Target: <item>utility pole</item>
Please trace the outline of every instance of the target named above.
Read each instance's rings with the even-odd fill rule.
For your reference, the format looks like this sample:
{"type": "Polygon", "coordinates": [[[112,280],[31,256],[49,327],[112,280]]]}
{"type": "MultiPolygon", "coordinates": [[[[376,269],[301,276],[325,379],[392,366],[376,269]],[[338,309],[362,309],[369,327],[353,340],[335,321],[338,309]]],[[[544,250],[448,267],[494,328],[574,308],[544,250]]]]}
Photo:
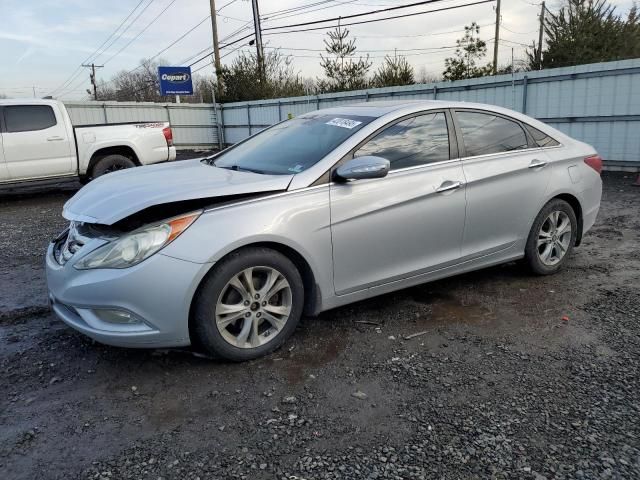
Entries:
{"type": "Polygon", "coordinates": [[[500,16],[500,12],[501,0],[497,0],[496,11],[495,33],[494,42],[493,70],[493,74],[496,75],[498,67],[498,56],[499,38],[500,16]]]}
{"type": "Polygon", "coordinates": [[[538,65],[538,69],[541,70],[542,68],[541,60],[542,58],[542,51],[543,35],[544,29],[545,7],[545,3],[544,0],[541,4],[540,22],[539,33],[539,37],[538,48],[537,52],[536,59],[538,65]]]}
{"type": "Polygon", "coordinates": [[[93,63],[89,65],[87,64],[83,64],[82,66],[87,68],[91,68],[90,79],[93,87],[93,91],[94,99],[96,102],[98,100],[97,87],[96,72],[96,68],[102,68],[105,66],[101,65],[96,65],[93,63]]]}
{"type": "Polygon", "coordinates": [[[219,96],[221,93],[222,86],[221,81],[221,63],[219,49],[218,34],[216,12],[215,4],[215,0],[210,0],[211,19],[212,29],[213,42],[214,56],[214,61],[217,85],[219,96]]]}
{"type": "Polygon", "coordinates": [[[265,71],[264,66],[264,55],[262,39],[261,30],[259,11],[258,4],[258,0],[252,0],[252,4],[254,21],[254,26],[256,43],[258,64],[259,66],[261,77],[264,81],[264,75],[265,71]]]}

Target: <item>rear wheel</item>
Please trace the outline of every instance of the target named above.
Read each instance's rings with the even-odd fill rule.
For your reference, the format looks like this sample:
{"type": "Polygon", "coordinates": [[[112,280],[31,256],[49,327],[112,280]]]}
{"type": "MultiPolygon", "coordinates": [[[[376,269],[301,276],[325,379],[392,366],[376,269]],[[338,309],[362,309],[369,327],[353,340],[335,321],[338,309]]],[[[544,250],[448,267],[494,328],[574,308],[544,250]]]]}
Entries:
{"type": "Polygon", "coordinates": [[[544,206],[536,218],[530,231],[525,250],[525,260],[533,272],[542,275],[554,274],[563,267],[572,251],[576,241],[577,231],[577,219],[571,206],[565,201],[558,199],[553,199],[544,206]]]}
{"type": "Polygon", "coordinates": [[[105,174],[124,169],[131,168],[136,166],[135,162],[129,158],[119,154],[112,154],[104,157],[97,161],[92,170],[91,175],[92,178],[96,178],[105,174]]]}
{"type": "Polygon", "coordinates": [[[232,361],[250,360],[267,354],[281,346],[294,331],[302,313],[304,294],[302,279],[294,264],[285,256],[273,250],[265,248],[247,248],[231,254],[215,266],[204,282],[195,298],[193,324],[196,343],[210,354],[232,361]]]}

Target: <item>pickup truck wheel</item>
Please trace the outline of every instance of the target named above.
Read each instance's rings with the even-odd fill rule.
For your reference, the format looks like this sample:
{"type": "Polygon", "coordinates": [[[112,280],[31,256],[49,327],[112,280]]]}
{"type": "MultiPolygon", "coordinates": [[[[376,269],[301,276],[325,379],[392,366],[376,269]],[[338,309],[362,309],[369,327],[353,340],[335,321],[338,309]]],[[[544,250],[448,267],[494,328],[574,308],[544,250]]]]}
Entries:
{"type": "Polygon", "coordinates": [[[96,178],[105,174],[124,169],[135,167],[135,163],[130,159],[122,155],[116,154],[108,155],[98,161],[93,167],[91,177],[96,178]]]}

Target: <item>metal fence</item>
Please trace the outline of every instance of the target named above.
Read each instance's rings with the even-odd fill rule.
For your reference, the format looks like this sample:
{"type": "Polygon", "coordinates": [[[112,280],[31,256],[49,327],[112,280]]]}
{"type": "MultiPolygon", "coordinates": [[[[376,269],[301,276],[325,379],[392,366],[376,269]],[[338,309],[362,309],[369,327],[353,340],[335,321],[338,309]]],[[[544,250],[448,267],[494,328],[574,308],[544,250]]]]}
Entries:
{"type": "Polygon", "coordinates": [[[260,130],[286,118],[322,108],[375,100],[426,99],[465,101],[493,104],[519,111],[545,122],[575,138],[594,145],[606,161],[607,166],[637,169],[640,165],[640,59],[601,63],[449,82],[374,89],[300,97],[222,104],[222,117],[225,143],[235,143],[260,130]]]}
{"type": "Polygon", "coordinates": [[[377,100],[416,99],[433,99],[477,102],[498,105],[525,113],[549,124],[573,137],[594,145],[603,157],[608,168],[640,169],[640,58],[615,62],[610,62],[457,81],[384,88],[299,97],[222,104],[216,107],[211,104],[166,104],[127,102],[65,102],[74,124],[102,124],[133,121],[170,121],[174,131],[174,142],[178,148],[193,148],[212,149],[223,143],[233,144],[291,115],[295,116],[314,110],[347,104],[377,100]]]}
{"type": "Polygon", "coordinates": [[[169,121],[172,125],[175,148],[192,149],[209,149],[219,146],[219,133],[216,123],[216,110],[212,104],[184,104],[140,102],[64,102],[74,125],[103,124],[126,122],[169,121]]]}

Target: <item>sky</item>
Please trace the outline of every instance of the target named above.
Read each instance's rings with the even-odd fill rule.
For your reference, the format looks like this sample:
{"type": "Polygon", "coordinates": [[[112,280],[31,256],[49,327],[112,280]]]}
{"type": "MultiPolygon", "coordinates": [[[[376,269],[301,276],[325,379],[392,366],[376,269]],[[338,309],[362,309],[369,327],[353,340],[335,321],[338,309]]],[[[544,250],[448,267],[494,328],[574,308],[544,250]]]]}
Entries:
{"type": "MultiPolygon", "coordinates": [[[[188,64],[204,56],[212,43],[209,0],[111,0],[107,2],[90,0],[0,0],[1,23],[0,38],[0,93],[15,98],[50,95],[64,99],[85,99],[90,86],[88,69],[80,66],[85,62],[105,66],[97,70],[98,80],[107,80],[118,71],[134,69],[143,58],[153,57],[191,29],[190,33],[158,56],[170,65],[188,64]]],[[[456,40],[464,35],[464,26],[474,21],[481,26],[480,37],[488,43],[487,63],[492,59],[495,22],[495,1],[467,7],[348,27],[360,53],[369,55],[375,69],[387,54],[405,55],[416,71],[440,76],[444,68],[444,59],[453,53],[456,40]]],[[[322,75],[319,56],[326,34],[338,21],[321,25],[327,29],[299,33],[277,34],[266,28],[344,16],[412,3],[418,0],[259,0],[265,49],[279,48],[283,54],[290,55],[294,70],[302,76],[315,78],[322,75]],[[283,10],[309,5],[306,10],[291,12],[283,10]]],[[[540,8],[539,0],[502,0],[499,65],[511,64],[511,58],[523,59],[526,46],[537,40],[540,8]]],[[[223,63],[231,62],[241,52],[256,48],[246,44],[250,39],[224,48],[226,43],[251,33],[253,28],[251,0],[216,0],[219,36],[221,40],[223,63]],[[228,40],[224,38],[244,28],[228,40]]],[[[431,4],[342,21],[346,22],[425,11],[477,2],[479,0],[439,0],[431,4]]],[[[627,13],[634,0],[612,0],[618,13],[627,13]]],[[[213,72],[207,58],[191,68],[201,74],[213,72]]],[[[554,12],[563,0],[547,0],[547,8],[554,12]]]]}

